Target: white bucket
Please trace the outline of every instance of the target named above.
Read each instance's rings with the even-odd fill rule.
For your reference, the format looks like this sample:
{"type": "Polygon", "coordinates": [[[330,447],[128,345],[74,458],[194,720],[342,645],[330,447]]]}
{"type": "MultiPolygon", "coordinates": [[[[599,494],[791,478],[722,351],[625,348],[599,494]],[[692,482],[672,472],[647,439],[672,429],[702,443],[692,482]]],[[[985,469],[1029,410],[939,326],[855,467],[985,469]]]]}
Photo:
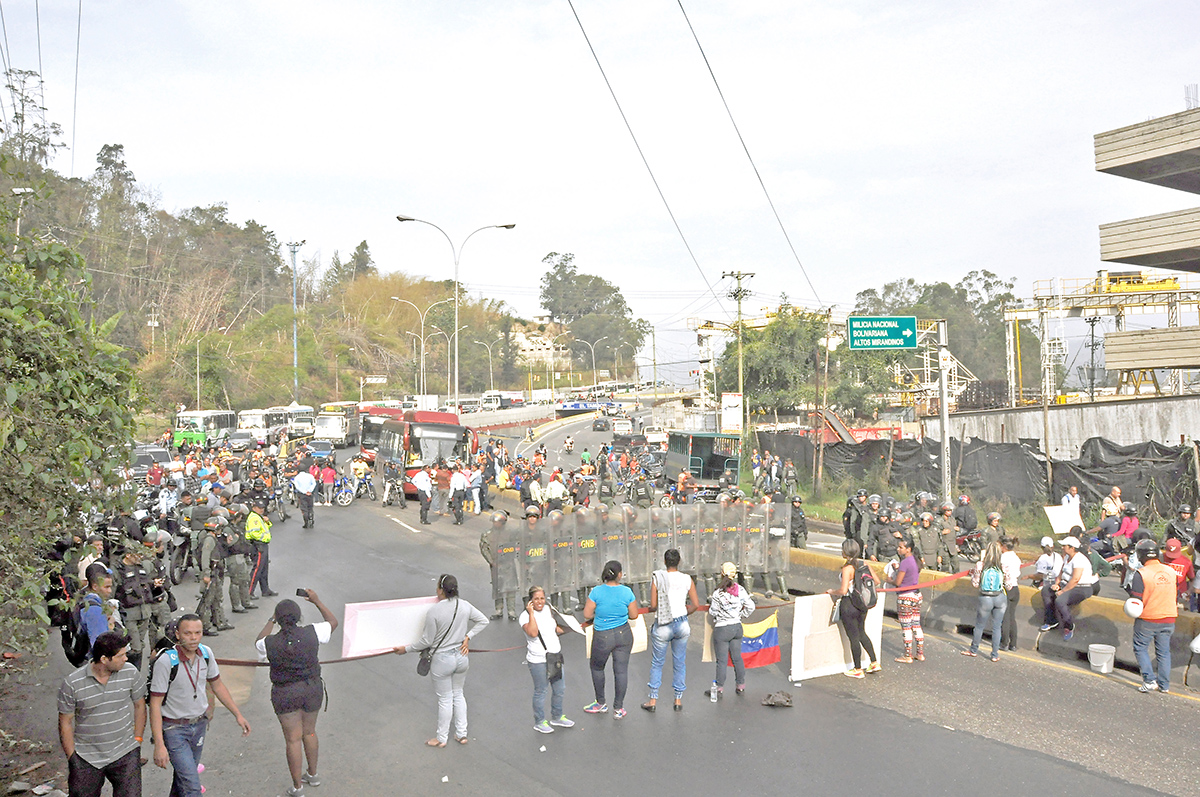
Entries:
{"type": "Polygon", "coordinates": [[[1114,666],[1115,654],[1116,650],[1114,646],[1103,644],[1090,644],[1088,648],[1088,657],[1092,671],[1100,673],[1112,673],[1114,666]]]}

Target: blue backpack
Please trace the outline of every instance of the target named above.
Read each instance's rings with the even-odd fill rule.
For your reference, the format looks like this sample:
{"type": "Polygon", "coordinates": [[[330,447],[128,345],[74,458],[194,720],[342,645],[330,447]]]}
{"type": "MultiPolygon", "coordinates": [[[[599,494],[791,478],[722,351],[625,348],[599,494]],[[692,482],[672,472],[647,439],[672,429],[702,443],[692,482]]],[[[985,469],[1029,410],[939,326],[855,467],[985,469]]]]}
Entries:
{"type": "Polygon", "coordinates": [[[1004,593],[1003,576],[1002,571],[996,567],[990,567],[983,570],[980,579],[980,594],[984,596],[997,596],[1004,593]]]}

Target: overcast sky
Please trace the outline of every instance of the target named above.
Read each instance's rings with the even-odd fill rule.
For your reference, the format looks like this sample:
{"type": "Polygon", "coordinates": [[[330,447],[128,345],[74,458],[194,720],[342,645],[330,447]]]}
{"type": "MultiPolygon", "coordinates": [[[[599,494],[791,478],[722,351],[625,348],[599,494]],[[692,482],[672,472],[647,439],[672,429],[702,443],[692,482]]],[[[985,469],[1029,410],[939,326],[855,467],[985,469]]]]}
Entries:
{"type": "MultiPolygon", "coordinates": [[[[479,232],[462,252],[460,277],[472,292],[504,299],[521,315],[535,315],[542,258],[550,251],[575,253],[580,270],[603,275],[621,287],[634,312],[659,328],[660,359],[688,357],[686,318],[729,319],[735,304],[708,294],[730,289],[724,271],[754,272],[748,313],[777,303],[780,293],[808,306],[852,305],[856,291],[902,277],[952,281],[978,267],[1016,278],[1018,296],[1031,295],[1034,279],[1091,277],[1099,267],[1098,224],[1198,205],[1190,195],[1094,172],[1093,134],[1184,110],[1184,84],[1200,82],[1196,40],[1200,3],[1057,0],[1053,2],[804,2],[796,0],[684,0],[684,5],[815,292],[787,246],[675,0],[575,0],[575,8],[697,262],[693,262],[627,132],[567,0],[270,2],[83,0],[76,121],[72,117],[77,1],[41,0],[41,53],[49,114],[75,142],[74,174],[89,175],[102,144],[124,144],[129,168],[172,211],[224,201],[233,220],[256,219],[284,240],[307,240],[300,257],[348,253],[365,238],[379,267],[448,279],[454,271],[450,248],[434,228],[394,221],[398,212],[435,222],[457,243],[483,224],[517,223],[516,229],[479,232]]],[[[38,69],[34,1],[10,0],[3,9],[12,66],[38,69]]],[[[70,173],[71,152],[62,153],[54,166],[70,173]]]]}

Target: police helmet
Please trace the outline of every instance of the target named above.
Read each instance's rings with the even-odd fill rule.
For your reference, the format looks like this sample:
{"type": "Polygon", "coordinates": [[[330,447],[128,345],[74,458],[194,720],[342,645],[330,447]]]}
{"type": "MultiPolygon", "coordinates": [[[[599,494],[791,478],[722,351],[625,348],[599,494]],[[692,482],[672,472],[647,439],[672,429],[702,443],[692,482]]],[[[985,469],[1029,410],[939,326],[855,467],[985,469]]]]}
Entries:
{"type": "Polygon", "coordinates": [[[942,503],[941,510],[943,512],[950,511],[952,512],[954,508],[953,504],[949,502],[942,503]]]}
{"type": "Polygon", "coordinates": [[[493,526],[497,526],[505,524],[507,521],[508,515],[502,511],[496,511],[491,514],[490,519],[493,526]]]}
{"type": "Polygon", "coordinates": [[[861,488],[856,491],[856,497],[862,497],[868,495],[867,490],[863,488],[861,488]]]}
{"type": "Polygon", "coordinates": [[[932,522],[933,518],[933,514],[927,511],[921,513],[919,517],[920,521],[928,521],[932,522]]]}
{"type": "Polygon", "coordinates": [[[871,494],[868,499],[868,504],[878,504],[882,503],[882,499],[880,495],[876,494],[871,494]]]}
{"type": "Polygon", "coordinates": [[[899,519],[901,522],[910,524],[913,522],[914,518],[912,513],[908,511],[904,511],[900,513],[899,519]]]}
{"type": "Polygon", "coordinates": [[[256,478],[253,483],[253,489],[256,491],[262,491],[266,488],[266,484],[264,480],[260,478],[256,478]]]}
{"type": "Polygon", "coordinates": [[[1136,544],[1135,549],[1139,560],[1144,562],[1150,559],[1160,559],[1161,554],[1158,543],[1153,539],[1143,539],[1136,544]]]}
{"type": "Polygon", "coordinates": [[[256,509],[266,510],[267,505],[266,500],[261,498],[257,498],[252,502],[252,506],[256,509]]]}
{"type": "Polygon", "coordinates": [[[790,503],[801,503],[804,501],[800,495],[794,495],[789,498],[790,503]]]}
{"type": "Polygon", "coordinates": [[[1180,506],[1178,510],[1178,514],[1192,514],[1192,506],[1184,504],[1180,506]]]}
{"type": "Polygon", "coordinates": [[[889,522],[891,518],[889,510],[885,508],[881,508],[877,514],[877,518],[879,522],[885,523],[889,522]]]}

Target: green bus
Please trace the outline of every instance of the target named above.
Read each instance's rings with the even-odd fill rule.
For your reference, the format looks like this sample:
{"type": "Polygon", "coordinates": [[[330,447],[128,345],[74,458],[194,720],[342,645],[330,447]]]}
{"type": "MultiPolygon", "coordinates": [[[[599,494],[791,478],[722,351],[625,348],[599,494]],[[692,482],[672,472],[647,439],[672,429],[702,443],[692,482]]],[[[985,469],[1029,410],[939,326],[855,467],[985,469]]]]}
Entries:
{"type": "Polygon", "coordinates": [[[184,442],[195,445],[207,446],[226,440],[237,428],[237,414],[228,410],[200,410],[179,412],[176,416],[172,443],[177,446],[184,442]]]}

